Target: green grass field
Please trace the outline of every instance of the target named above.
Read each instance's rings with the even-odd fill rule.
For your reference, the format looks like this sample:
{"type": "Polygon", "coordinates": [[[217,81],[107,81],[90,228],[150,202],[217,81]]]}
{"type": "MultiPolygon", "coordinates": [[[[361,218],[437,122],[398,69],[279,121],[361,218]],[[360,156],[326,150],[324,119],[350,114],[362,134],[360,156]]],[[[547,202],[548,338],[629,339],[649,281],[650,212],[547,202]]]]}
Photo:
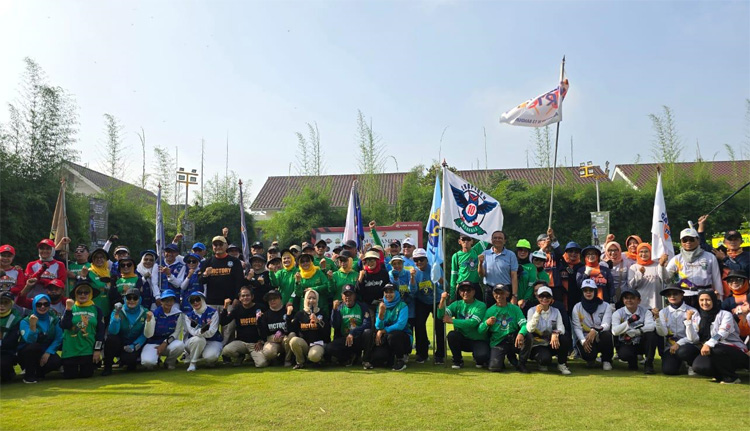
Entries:
{"type": "Polygon", "coordinates": [[[59,374],[35,385],[23,384],[20,378],[0,389],[0,430],[180,430],[403,430],[510,430],[611,429],[740,430],[750,417],[750,387],[747,373],[742,374],[743,385],[720,385],[702,377],[651,375],[626,371],[626,364],[616,363],[612,372],[590,369],[580,360],[569,363],[573,375],[561,376],[554,366],[546,373],[537,372],[533,362],[528,366],[532,373],[526,375],[511,371],[496,373],[475,369],[473,361],[465,353],[466,365],[462,370],[411,362],[403,372],[380,369],[366,371],[358,367],[311,367],[296,371],[281,367],[266,368],[219,366],[213,369],[199,368],[197,373],[187,373],[181,363],[176,370],[126,372],[116,369],[113,375],[105,378],[98,376],[84,380],[64,381],[59,374]]]}

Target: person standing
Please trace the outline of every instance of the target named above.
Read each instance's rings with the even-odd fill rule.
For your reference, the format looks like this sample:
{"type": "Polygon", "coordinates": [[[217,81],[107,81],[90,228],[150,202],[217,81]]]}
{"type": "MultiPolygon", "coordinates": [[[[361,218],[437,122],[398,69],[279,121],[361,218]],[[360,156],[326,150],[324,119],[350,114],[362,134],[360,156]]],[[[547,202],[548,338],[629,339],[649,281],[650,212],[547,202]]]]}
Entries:
{"type": "Polygon", "coordinates": [[[681,231],[680,236],[681,247],[680,252],[671,259],[665,254],[660,257],[659,264],[666,268],[667,279],[675,276],[684,290],[684,300],[693,307],[697,307],[697,300],[698,292],[708,289],[713,289],[721,300],[723,293],[723,287],[718,262],[714,255],[703,250],[699,245],[699,233],[690,227],[681,231]]]}
{"type": "Polygon", "coordinates": [[[484,278],[484,282],[486,286],[484,294],[484,301],[486,305],[490,306],[495,303],[492,293],[495,285],[510,285],[512,288],[511,303],[517,306],[518,300],[518,262],[515,254],[505,248],[506,236],[504,232],[500,231],[495,231],[492,235],[492,247],[479,255],[479,276],[484,278]]]}
{"type": "Polygon", "coordinates": [[[36,285],[26,295],[32,298],[39,294],[45,293],[44,287],[53,279],[59,279],[64,285],[67,280],[67,271],[64,263],[54,259],[53,254],[55,247],[55,243],[50,239],[43,239],[38,244],[39,259],[28,263],[25,272],[26,279],[33,278],[37,280],[36,285]]]}
{"type": "Polygon", "coordinates": [[[442,297],[443,292],[442,280],[434,283],[431,278],[431,269],[424,249],[420,248],[414,251],[413,256],[416,267],[411,270],[416,285],[414,326],[416,351],[416,362],[421,363],[428,359],[429,339],[426,325],[429,315],[433,315],[436,348],[434,354],[434,361],[436,365],[444,364],[445,354],[445,325],[442,320],[435,315],[435,310],[442,297]]]}
{"type": "MultiPolygon", "coordinates": [[[[241,261],[227,254],[228,241],[222,236],[215,236],[212,240],[213,256],[201,262],[199,271],[200,277],[200,284],[206,286],[204,299],[207,305],[218,313],[222,310],[226,299],[233,299],[238,297],[239,290],[245,281],[241,261]]],[[[233,322],[222,328],[219,338],[225,344],[231,341],[235,326],[233,322]]],[[[194,304],[190,303],[193,309],[187,313],[195,312],[194,304]]],[[[192,292],[190,298],[198,292],[192,292]]],[[[218,325],[218,314],[216,321],[218,325]]]]}
{"type": "Polygon", "coordinates": [[[462,234],[459,239],[460,250],[452,255],[451,262],[450,297],[450,301],[454,301],[458,299],[457,285],[466,280],[472,282],[477,290],[475,298],[481,300],[481,292],[479,289],[480,278],[478,270],[479,264],[479,254],[482,254],[486,248],[487,243],[480,241],[475,246],[473,238],[462,234]]]}

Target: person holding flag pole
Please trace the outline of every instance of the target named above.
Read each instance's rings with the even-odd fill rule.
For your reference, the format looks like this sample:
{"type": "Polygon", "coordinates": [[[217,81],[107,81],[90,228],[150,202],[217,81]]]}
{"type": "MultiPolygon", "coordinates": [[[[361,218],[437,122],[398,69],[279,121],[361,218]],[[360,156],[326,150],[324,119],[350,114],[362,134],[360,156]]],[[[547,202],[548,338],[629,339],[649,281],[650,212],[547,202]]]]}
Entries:
{"type": "Polygon", "coordinates": [[[251,253],[249,245],[246,225],[245,218],[245,211],[243,197],[242,182],[243,181],[239,180],[239,206],[241,214],[241,224],[240,228],[241,236],[241,243],[244,268],[249,268],[250,266],[249,260],[250,260],[251,253]]]}
{"type": "Polygon", "coordinates": [[[565,76],[565,57],[563,57],[561,64],[559,85],[556,88],[546,93],[524,102],[512,109],[502,114],[500,118],[500,122],[518,126],[535,127],[543,127],[553,123],[557,123],[556,129],[554,159],[552,170],[548,229],[552,228],[552,221],[554,192],[560,124],[562,120],[562,103],[568,91],[569,83],[565,76]]]}

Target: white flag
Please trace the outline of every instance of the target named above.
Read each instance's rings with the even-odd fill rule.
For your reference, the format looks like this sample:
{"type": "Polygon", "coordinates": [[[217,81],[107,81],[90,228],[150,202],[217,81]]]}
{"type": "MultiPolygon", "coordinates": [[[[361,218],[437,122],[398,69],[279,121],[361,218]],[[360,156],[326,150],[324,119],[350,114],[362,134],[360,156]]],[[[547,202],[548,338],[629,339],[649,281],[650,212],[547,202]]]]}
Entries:
{"type": "Polygon", "coordinates": [[[671,231],[668,220],[662,185],[661,172],[657,172],[657,183],[654,204],[651,232],[652,236],[652,259],[657,260],[664,254],[668,255],[670,259],[675,255],[673,242],[671,236],[671,231]]]}
{"type": "Polygon", "coordinates": [[[567,79],[564,76],[564,58],[561,67],[561,71],[559,85],[552,90],[536,97],[528,100],[502,114],[500,118],[500,123],[507,123],[511,125],[531,127],[543,127],[550,124],[562,121],[562,103],[568,91],[569,84],[567,79]]]}
{"type": "Polygon", "coordinates": [[[491,242],[492,233],[503,228],[503,214],[499,202],[452,172],[448,168],[443,168],[443,191],[440,221],[441,227],[448,228],[481,241],[491,242]]]}

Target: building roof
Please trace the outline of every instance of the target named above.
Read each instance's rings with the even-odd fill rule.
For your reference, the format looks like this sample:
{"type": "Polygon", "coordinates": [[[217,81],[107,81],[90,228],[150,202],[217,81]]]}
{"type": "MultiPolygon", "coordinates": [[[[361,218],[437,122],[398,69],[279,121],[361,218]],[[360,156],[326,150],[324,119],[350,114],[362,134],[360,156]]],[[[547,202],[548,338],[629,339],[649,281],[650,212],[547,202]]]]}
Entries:
{"type": "Polygon", "coordinates": [[[98,193],[103,191],[112,186],[117,189],[128,187],[133,198],[140,199],[154,203],[156,202],[156,195],[152,192],[134,185],[83,166],[66,160],[64,166],[65,166],[73,177],[71,182],[79,181],[83,181],[92,189],[98,193]]]}
{"type": "MultiPolygon", "coordinates": [[[[736,161],[715,161],[681,162],[675,163],[675,167],[679,170],[681,174],[691,175],[698,169],[705,169],[708,174],[714,178],[724,178],[730,186],[739,187],[745,184],[748,179],[748,172],[750,172],[750,160],[738,160],[736,161]]],[[[655,181],[656,177],[658,163],[649,163],[645,164],[624,164],[615,166],[612,179],[613,181],[624,180],[637,189],[643,188],[651,181],[655,181]]]]}
{"type": "MultiPolygon", "coordinates": [[[[345,175],[303,176],[273,176],[268,178],[252,203],[251,207],[252,211],[278,210],[284,207],[283,200],[290,192],[299,191],[306,185],[313,184],[324,186],[331,185],[331,207],[347,207],[350,192],[353,181],[360,179],[358,174],[347,174],[345,175]]],[[[549,182],[551,177],[551,169],[543,168],[519,168],[517,169],[499,169],[458,171],[458,175],[470,182],[480,185],[496,175],[503,174],[510,180],[524,181],[532,185],[549,182]]],[[[375,174],[381,196],[389,205],[395,205],[403,182],[408,172],[375,174]]],[[[594,178],[579,178],[578,173],[578,167],[559,167],[556,171],[556,181],[563,182],[571,180],[578,184],[594,183],[594,178]]],[[[593,170],[594,174],[604,176],[604,172],[596,165],[593,170]]],[[[610,181],[607,177],[601,181],[610,181]]]]}

